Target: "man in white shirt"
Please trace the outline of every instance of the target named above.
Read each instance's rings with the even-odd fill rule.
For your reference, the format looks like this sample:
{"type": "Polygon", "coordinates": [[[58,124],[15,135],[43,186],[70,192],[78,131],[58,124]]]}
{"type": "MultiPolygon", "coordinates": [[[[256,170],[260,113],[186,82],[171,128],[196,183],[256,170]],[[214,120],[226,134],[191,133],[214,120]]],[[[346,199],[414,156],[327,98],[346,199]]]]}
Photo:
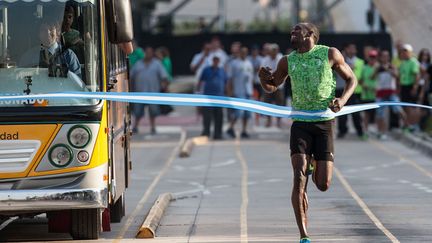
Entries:
{"type": "MultiPolygon", "coordinates": [[[[265,67],[269,67],[273,70],[275,70],[279,61],[283,56],[279,51],[279,46],[275,43],[269,45],[269,52],[268,56],[264,57],[261,66],[265,67]]],[[[282,106],[285,105],[284,88],[283,84],[273,93],[265,93],[264,96],[264,102],[278,105],[282,106]]],[[[266,128],[267,127],[271,127],[272,122],[272,118],[271,116],[267,116],[266,128]]],[[[279,116],[277,119],[277,125],[280,129],[281,125],[281,119],[279,116]]]]}

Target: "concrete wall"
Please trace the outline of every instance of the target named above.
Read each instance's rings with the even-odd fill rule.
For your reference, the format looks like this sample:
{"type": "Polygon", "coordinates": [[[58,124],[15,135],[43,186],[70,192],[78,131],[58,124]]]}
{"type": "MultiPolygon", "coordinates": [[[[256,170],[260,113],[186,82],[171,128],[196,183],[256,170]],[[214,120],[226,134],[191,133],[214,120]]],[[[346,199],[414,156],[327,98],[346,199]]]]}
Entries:
{"type": "Polygon", "coordinates": [[[410,43],[414,48],[415,54],[423,47],[432,48],[432,23],[430,15],[432,12],[432,0],[374,0],[375,5],[379,10],[391,31],[391,34],[394,40],[400,40],[405,43],[410,43]]]}

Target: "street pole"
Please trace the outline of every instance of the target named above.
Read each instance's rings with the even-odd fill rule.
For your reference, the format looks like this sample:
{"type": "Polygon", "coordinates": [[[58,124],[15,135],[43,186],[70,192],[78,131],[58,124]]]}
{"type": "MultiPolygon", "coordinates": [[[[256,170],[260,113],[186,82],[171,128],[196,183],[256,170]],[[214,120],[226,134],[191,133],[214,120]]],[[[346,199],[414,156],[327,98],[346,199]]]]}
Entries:
{"type": "Polygon", "coordinates": [[[225,31],[226,13],[226,4],[225,0],[219,0],[218,3],[218,8],[219,24],[219,28],[220,32],[224,32],[225,31]]]}
{"type": "Polygon", "coordinates": [[[294,5],[295,13],[295,19],[296,23],[300,23],[301,22],[300,15],[301,8],[301,4],[300,0],[294,0],[294,3],[295,7],[294,5]]]}

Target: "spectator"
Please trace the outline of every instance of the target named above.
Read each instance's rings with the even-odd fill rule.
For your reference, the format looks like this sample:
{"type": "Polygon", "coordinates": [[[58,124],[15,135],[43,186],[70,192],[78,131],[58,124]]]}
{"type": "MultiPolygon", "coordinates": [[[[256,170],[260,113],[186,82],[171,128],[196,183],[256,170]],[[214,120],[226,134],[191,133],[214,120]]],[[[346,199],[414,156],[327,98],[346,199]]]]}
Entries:
{"type": "MultiPolygon", "coordinates": [[[[254,70],[253,83],[253,88],[254,88],[253,92],[253,96],[255,100],[262,100],[263,92],[258,75],[259,68],[260,68],[262,64],[263,58],[260,54],[260,51],[258,46],[253,46],[251,49],[251,53],[248,58],[249,60],[252,64],[254,70]]],[[[255,123],[259,125],[259,120],[260,114],[256,113],[255,118],[255,123]]]]}
{"type": "MultiPolygon", "coordinates": [[[[132,90],[138,92],[159,92],[167,87],[168,79],[168,75],[165,70],[161,63],[158,59],[154,57],[154,49],[148,46],[145,50],[145,57],[137,62],[131,70],[130,77],[132,84],[132,90]]],[[[135,123],[132,131],[137,134],[138,130],[138,126],[142,117],[144,116],[144,111],[145,107],[148,107],[149,118],[151,129],[151,133],[152,135],[156,134],[155,118],[159,113],[159,106],[152,104],[133,104],[133,108],[135,119],[135,123]]]]}
{"type": "Polygon", "coordinates": [[[160,60],[166,72],[167,72],[169,81],[172,81],[173,79],[172,64],[169,51],[167,47],[162,46],[162,47],[157,48],[156,53],[157,58],[160,60]]]}
{"type": "MultiPolygon", "coordinates": [[[[429,72],[431,69],[431,57],[429,49],[425,48],[422,48],[424,49],[421,49],[418,55],[418,60],[420,64],[420,79],[419,84],[422,88],[423,94],[422,93],[423,98],[421,104],[427,105],[429,104],[428,100],[428,96],[430,85],[430,76],[429,72]]],[[[429,114],[429,110],[424,109],[420,109],[420,125],[423,129],[424,128],[429,114]]]]}
{"type": "Polygon", "coordinates": [[[221,43],[219,38],[217,37],[213,37],[210,43],[210,49],[211,47],[210,55],[210,59],[208,60],[212,60],[213,56],[216,55],[220,58],[220,61],[219,66],[221,67],[225,67],[225,64],[226,66],[228,60],[228,56],[225,51],[224,51],[221,43]]]}
{"type": "Polygon", "coordinates": [[[130,69],[132,69],[136,62],[144,58],[145,54],[144,55],[144,50],[140,47],[139,47],[135,41],[132,43],[133,47],[133,52],[128,55],[129,61],[129,65],[130,69]]]}
{"type": "MultiPolygon", "coordinates": [[[[210,95],[223,96],[225,92],[227,80],[227,76],[223,68],[219,66],[220,59],[217,55],[212,57],[212,65],[205,68],[202,73],[198,85],[200,88],[202,86],[203,94],[210,95]]],[[[223,139],[222,135],[223,115],[223,109],[220,107],[202,107],[201,111],[203,115],[203,131],[200,135],[210,137],[210,128],[212,121],[214,124],[214,131],[213,138],[217,140],[219,139],[223,139]]]]}
{"type": "Polygon", "coordinates": [[[397,40],[394,45],[394,49],[393,54],[392,64],[395,68],[399,69],[400,66],[402,61],[401,59],[402,47],[403,44],[401,40],[397,40]]]}
{"type": "MultiPolygon", "coordinates": [[[[402,62],[399,69],[399,82],[401,86],[401,101],[404,102],[417,103],[421,103],[423,99],[422,97],[423,93],[422,86],[420,86],[420,67],[419,63],[416,58],[412,56],[413,51],[413,47],[409,44],[405,44],[402,46],[401,57],[402,62]]],[[[408,123],[409,127],[404,129],[411,131],[418,130],[419,128],[418,124],[419,120],[419,109],[412,107],[403,107],[406,113],[408,118],[408,123]]]]}
{"type": "MultiPolygon", "coordinates": [[[[242,47],[240,51],[240,57],[236,59],[231,62],[228,75],[229,79],[228,86],[229,95],[236,98],[251,99],[253,92],[253,76],[254,76],[252,63],[247,59],[248,53],[248,47],[242,47]]],[[[242,127],[241,138],[249,138],[249,135],[247,131],[247,124],[250,117],[250,112],[242,110],[236,109],[229,114],[232,116],[230,119],[229,129],[227,130],[227,134],[234,138],[236,137],[234,127],[238,119],[241,118],[242,120],[242,127]]]]}
{"type": "MultiPolygon", "coordinates": [[[[274,43],[267,46],[269,52],[268,56],[264,57],[262,64],[263,67],[268,67],[272,69],[273,70],[275,70],[279,61],[283,56],[279,51],[279,46],[274,43]]],[[[276,92],[272,93],[265,93],[264,96],[264,102],[269,103],[271,103],[282,106],[285,105],[284,90],[284,86],[282,85],[280,86],[279,86],[276,92]]],[[[271,116],[267,116],[266,128],[267,127],[271,127],[272,123],[272,118],[271,116]]],[[[280,129],[281,125],[281,118],[277,116],[277,125],[280,129]]]]}
{"type": "MultiPolygon", "coordinates": [[[[161,62],[168,76],[168,81],[172,83],[173,78],[172,73],[172,65],[170,57],[168,48],[164,47],[158,47],[156,51],[156,56],[161,62]]],[[[159,107],[161,116],[162,115],[166,115],[170,113],[174,110],[173,106],[169,105],[160,105],[159,107]]],[[[167,86],[161,89],[161,92],[165,93],[170,91],[168,89],[168,84],[167,86]]]]}
{"type": "MultiPolygon", "coordinates": [[[[371,103],[375,102],[376,98],[376,81],[374,76],[375,70],[379,64],[377,60],[378,56],[378,52],[374,49],[370,49],[367,55],[367,63],[364,67],[362,71],[361,78],[358,80],[362,87],[361,99],[362,103],[371,103]]],[[[364,120],[363,118],[364,126],[364,131],[367,137],[368,135],[368,127],[369,123],[374,121],[375,110],[371,109],[364,112],[364,120]]]]}
{"type": "MultiPolygon", "coordinates": [[[[195,75],[196,81],[199,82],[200,80],[201,75],[204,68],[211,65],[209,58],[211,47],[210,43],[205,43],[202,48],[201,52],[195,54],[190,64],[190,68],[191,70],[195,75]]],[[[201,91],[201,87],[197,86],[198,87],[198,91],[201,91]]]]}
{"type": "MultiPolygon", "coordinates": [[[[396,79],[398,76],[397,72],[397,68],[393,66],[390,62],[390,55],[388,51],[384,50],[380,52],[379,62],[379,66],[375,70],[373,76],[377,80],[376,93],[376,102],[383,102],[387,101],[392,102],[399,102],[400,100],[397,94],[397,86],[396,79]]],[[[382,140],[387,139],[387,123],[385,119],[387,107],[381,107],[377,109],[376,116],[377,116],[378,138],[382,140]]],[[[391,108],[393,112],[397,113],[406,126],[406,116],[404,112],[400,106],[392,106],[391,108]]]]}
{"type": "MultiPolygon", "coordinates": [[[[354,73],[357,79],[361,79],[361,75],[364,65],[364,61],[357,56],[357,49],[355,44],[351,43],[346,45],[344,49],[345,59],[346,63],[350,66],[354,73]]],[[[367,138],[363,132],[361,116],[358,112],[351,114],[352,119],[356,130],[357,136],[362,139],[366,139],[367,138]]],[[[349,116],[345,115],[338,118],[339,128],[338,138],[343,138],[348,131],[347,120],[349,116]]],[[[353,94],[348,101],[347,105],[353,105],[360,104],[361,100],[360,99],[362,89],[360,85],[358,85],[355,90],[353,94]]]]}

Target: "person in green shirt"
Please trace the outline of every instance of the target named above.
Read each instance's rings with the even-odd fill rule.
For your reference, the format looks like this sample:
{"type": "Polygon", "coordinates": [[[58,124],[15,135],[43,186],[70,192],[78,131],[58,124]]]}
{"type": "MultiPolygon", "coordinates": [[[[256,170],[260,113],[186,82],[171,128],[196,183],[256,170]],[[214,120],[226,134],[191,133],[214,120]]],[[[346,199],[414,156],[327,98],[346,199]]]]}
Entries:
{"type": "MultiPolygon", "coordinates": [[[[299,23],[292,28],[291,35],[291,41],[294,51],[280,59],[275,71],[267,67],[261,67],[258,73],[262,87],[267,93],[275,92],[278,88],[289,76],[292,89],[292,105],[295,110],[314,111],[330,109],[334,112],[340,111],[353,93],[357,83],[356,77],[338,49],[318,44],[319,36],[319,31],[316,26],[310,23],[299,23]],[[336,81],[333,75],[333,70],[347,82],[341,97],[335,98],[336,81]]],[[[310,243],[307,231],[307,217],[308,201],[306,192],[309,172],[312,171],[312,179],[319,190],[324,191],[328,190],[332,177],[334,155],[333,140],[334,118],[318,118],[309,120],[300,118],[296,118],[292,124],[290,141],[291,157],[294,178],[291,199],[297,223],[300,233],[301,243],[310,243]],[[313,170],[306,169],[312,167],[313,164],[313,170]]]]}
{"type": "Polygon", "coordinates": [[[144,59],[145,55],[145,54],[144,50],[140,47],[138,47],[136,42],[134,42],[132,43],[133,47],[133,51],[128,55],[129,63],[129,67],[131,70],[137,61],[144,59]]]}
{"type": "MultiPolygon", "coordinates": [[[[420,77],[420,65],[417,59],[413,55],[413,47],[409,44],[403,44],[401,50],[401,59],[402,61],[399,68],[399,76],[398,80],[400,85],[400,97],[402,102],[417,103],[422,103],[422,95],[423,93],[422,86],[419,85],[420,77]]],[[[412,130],[418,123],[420,115],[417,108],[409,107],[403,107],[407,115],[409,128],[412,130]]]]}
{"type": "MultiPolygon", "coordinates": [[[[378,64],[377,60],[378,56],[378,52],[372,48],[367,54],[367,64],[363,68],[361,76],[359,82],[362,88],[361,99],[362,103],[374,103],[376,99],[376,89],[377,83],[375,77],[374,79],[374,74],[378,64]]],[[[370,121],[371,123],[374,119],[375,111],[376,110],[372,109],[370,110],[364,111],[364,120],[363,118],[364,126],[364,131],[366,135],[368,132],[368,126],[370,121]]]]}
{"type": "Polygon", "coordinates": [[[163,66],[169,77],[169,81],[172,81],[173,78],[172,73],[173,75],[172,68],[172,64],[169,51],[167,47],[158,47],[156,51],[156,55],[161,62],[163,66]]]}

